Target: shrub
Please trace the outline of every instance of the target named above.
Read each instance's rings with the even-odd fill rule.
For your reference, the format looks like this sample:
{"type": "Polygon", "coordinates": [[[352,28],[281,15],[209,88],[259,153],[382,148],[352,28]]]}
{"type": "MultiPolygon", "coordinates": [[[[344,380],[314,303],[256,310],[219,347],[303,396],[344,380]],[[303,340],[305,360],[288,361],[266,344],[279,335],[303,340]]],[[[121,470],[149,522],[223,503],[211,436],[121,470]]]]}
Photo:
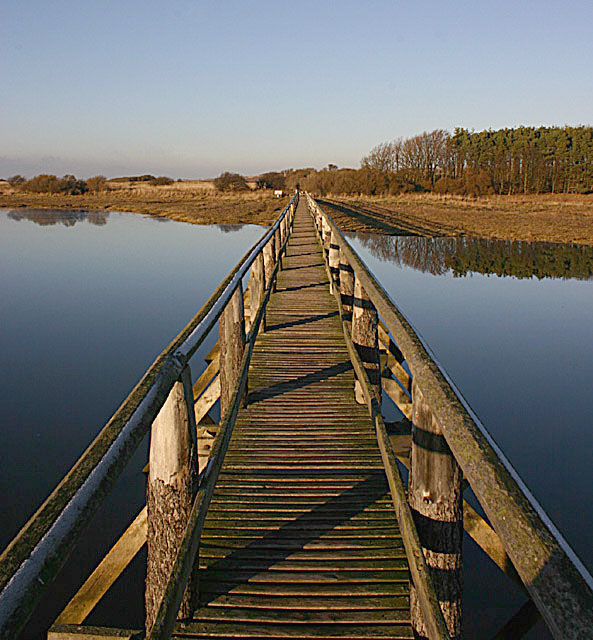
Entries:
{"type": "Polygon", "coordinates": [[[156,177],[151,179],[150,182],[151,184],[156,186],[163,185],[168,185],[173,183],[175,181],[171,178],[166,176],[159,176],[161,177],[156,177]]]}
{"type": "Polygon", "coordinates": [[[236,173],[224,172],[213,181],[215,188],[219,191],[241,191],[250,190],[244,177],[236,173]]]}
{"type": "Polygon", "coordinates": [[[93,192],[97,192],[102,191],[107,189],[107,183],[106,185],[107,180],[104,175],[99,175],[88,178],[86,181],[86,184],[89,191],[93,192]]]}
{"type": "Polygon", "coordinates": [[[24,183],[26,180],[22,175],[18,174],[8,178],[7,180],[12,187],[17,187],[24,183]]]}
{"type": "Polygon", "coordinates": [[[60,178],[52,174],[41,174],[22,183],[20,188],[26,191],[40,193],[60,193],[74,195],[80,195],[89,190],[85,181],[77,179],[74,175],[68,174],[60,178]]]}

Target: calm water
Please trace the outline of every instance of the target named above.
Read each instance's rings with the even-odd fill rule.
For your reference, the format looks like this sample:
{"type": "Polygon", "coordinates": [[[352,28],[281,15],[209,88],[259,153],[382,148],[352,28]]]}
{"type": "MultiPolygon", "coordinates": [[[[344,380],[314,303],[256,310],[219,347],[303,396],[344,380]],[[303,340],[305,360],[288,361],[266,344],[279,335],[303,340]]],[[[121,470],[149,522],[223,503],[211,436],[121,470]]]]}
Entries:
{"type": "MultiPolygon", "coordinates": [[[[0,523],[0,549],[9,541],[73,463],[155,357],[191,317],[233,265],[262,233],[261,227],[201,227],[129,214],[17,210],[0,212],[0,523]]],[[[593,568],[589,531],[593,530],[593,436],[590,423],[593,412],[593,250],[540,245],[362,236],[352,239],[365,261],[424,338],[518,471],[589,569],[593,568]]],[[[39,638],[72,593],[138,511],[144,499],[145,444],[139,450],[46,601],[25,636],[39,638]]],[[[470,540],[466,545],[466,638],[489,638],[523,602],[525,597],[478,553],[470,540]]],[[[88,619],[88,623],[142,626],[143,553],[88,619]]],[[[540,624],[528,637],[548,638],[540,624]]],[[[197,373],[207,344],[192,365],[197,373]]]]}
{"type": "MultiPolygon", "coordinates": [[[[0,548],[4,548],[79,456],[155,358],[201,306],[236,262],[263,233],[261,226],[198,226],[124,213],[82,213],[0,209],[0,415],[0,548]]],[[[68,566],[24,635],[28,638],[40,638],[69,597],[143,505],[145,485],[141,470],[148,456],[145,442],[124,472],[120,482],[73,555],[68,566]]],[[[142,602],[143,558],[142,554],[87,621],[91,623],[142,627],[142,602]]],[[[202,366],[196,357],[195,368],[202,366]]]]}
{"type": "MultiPolygon", "coordinates": [[[[432,239],[362,235],[351,239],[355,248],[426,342],[548,514],[591,572],[593,568],[593,548],[591,544],[593,514],[593,249],[556,245],[453,239],[432,239]]],[[[466,598],[466,630],[468,638],[488,638],[525,602],[525,597],[480,553],[466,535],[465,550],[466,598]]],[[[550,638],[542,623],[527,637],[550,638]]]]}

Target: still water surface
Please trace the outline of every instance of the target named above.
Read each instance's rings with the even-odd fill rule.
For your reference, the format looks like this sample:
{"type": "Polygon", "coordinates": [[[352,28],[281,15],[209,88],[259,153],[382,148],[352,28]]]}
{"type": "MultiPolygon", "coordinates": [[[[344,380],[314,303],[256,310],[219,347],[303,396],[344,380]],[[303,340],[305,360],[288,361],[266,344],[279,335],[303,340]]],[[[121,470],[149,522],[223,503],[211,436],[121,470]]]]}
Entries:
{"type": "MultiPolygon", "coordinates": [[[[434,239],[364,235],[351,238],[354,247],[433,352],[547,513],[591,572],[593,565],[591,538],[593,518],[593,248],[564,245],[439,238],[434,239]]],[[[464,557],[466,588],[466,638],[489,638],[526,599],[480,552],[466,535],[464,557]]],[[[527,638],[550,638],[542,623],[527,638]]]]}
{"type": "MultiPolygon", "coordinates": [[[[132,214],[18,210],[0,212],[0,544],[3,548],[69,468],[160,351],[199,308],[227,272],[262,233],[261,227],[195,226],[132,214]]],[[[589,569],[593,567],[590,533],[593,528],[593,433],[590,425],[593,408],[593,250],[574,247],[459,240],[360,236],[351,238],[362,257],[426,341],[527,484],[589,569]]],[[[145,479],[140,471],[146,459],[146,443],[139,450],[77,551],[25,636],[39,639],[59,609],[142,505],[145,479]]],[[[488,638],[523,602],[525,597],[466,541],[466,638],[488,638]]],[[[96,624],[141,625],[144,558],[141,554],[87,621],[96,624]]],[[[548,638],[541,624],[527,637],[548,638]]]]}

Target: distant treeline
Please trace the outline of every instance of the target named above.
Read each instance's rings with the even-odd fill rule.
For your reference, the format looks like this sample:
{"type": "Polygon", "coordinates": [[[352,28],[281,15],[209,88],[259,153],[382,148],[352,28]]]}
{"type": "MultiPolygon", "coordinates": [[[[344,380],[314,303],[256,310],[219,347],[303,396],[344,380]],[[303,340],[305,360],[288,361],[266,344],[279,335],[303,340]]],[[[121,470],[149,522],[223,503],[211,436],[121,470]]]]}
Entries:
{"type": "MultiPolygon", "coordinates": [[[[51,174],[40,174],[28,180],[20,175],[12,176],[7,180],[11,186],[22,191],[37,193],[79,195],[89,192],[99,192],[107,189],[107,178],[102,175],[94,176],[85,180],[80,179],[73,175],[68,174],[61,177],[51,174]]],[[[173,179],[165,176],[157,177],[148,175],[117,178],[110,180],[110,182],[147,182],[153,185],[165,185],[173,183],[173,179]]]]}
{"type": "Polygon", "coordinates": [[[593,247],[541,242],[528,242],[473,238],[428,238],[409,236],[397,236],[358,234],[346,234],[357,237],[363,246],[379,259],[406,266],[435,275],[441,275],[451,272],[454,277],[464,277],[471,273],[492,274],[520,278],[569,278],[589,280],[593,278],[593,247]]]}
{"type": "Polygon", "coordinates": [[[566,127],[523,127],[473,132],[458,127],[452,135],[442,129],[379,144],[361,159],[361,169],[339,169],[333,164],[320,171],[309,169],[287,172],[287,180],[291,187],[296,180],[301,187],[318,194],[354,194],[381,195],[415,191],[428,191],[466,195],[544,193],[589,193],[593,191],[593,127],[566,127]]]}

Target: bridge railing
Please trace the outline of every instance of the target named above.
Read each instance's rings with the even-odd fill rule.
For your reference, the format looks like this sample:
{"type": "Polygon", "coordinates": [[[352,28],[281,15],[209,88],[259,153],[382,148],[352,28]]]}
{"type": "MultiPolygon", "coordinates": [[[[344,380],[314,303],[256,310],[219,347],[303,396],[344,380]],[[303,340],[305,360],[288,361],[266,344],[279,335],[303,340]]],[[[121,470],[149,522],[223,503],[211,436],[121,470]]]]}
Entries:
{"type": "MultiPolygon", "coordinates": [[[[148,628],[156,617],[179,551],[179,544],[189,529],[185,522],[200,505],[207,505],[239,406],[247,387],[247,366],[257,331],[265,325],[265,309],[288,239],[298,198],[296,194],[273,224],[230,272],[191,321],[156,359],[126,399],[63,479],[0,556],[0,640],[15,639],[33,612],[38,601],[61,569],[78,538],[113,486],[138,446],[152,425],[147,498],[148,520],[144,509],[126,533],[130,547],[139,544],[131,538],[142,538],[142,531],[148,529],[149,555],[147,574],[147,600],[148,628]],[[212,397],[204,398],[212,387],[213,369],[208,370],[192,385],[189,361],[218,322],[219,326],[219,348],[216,356],[222,420],[213,443],[209,462],[198,478],[198,439],[196,411],[201,409],[199,402],[194,406],[196,391],[208,409],[213,405],[212,397]],[[251,325],[246,336],[242,281],[250,271],[249,291],[251,325]]],[[[171,609],[175,619],[182,598],[171,609]]],[[[88,607],[77,602],[76,607],[88,614],[88,607]]],[[[181,596],[188,581],[184,579],[181,596]]]]}
{"type": "Polygon", "coordinates": [[[357,391],[361,401],[366,401],[374,415],[378,439],[395,503],[402,490],[396,487],[397,479],[388,476],[395,457],[379,418],[382,391],[387,393],[411,423],[411,448],[397,457],[410,469],[407,498],[431,578],[432,587],[422,576],[422,561],[415,568],[413,532],[408,535],[405,509],[398,512],[414,585],[411,592],[412,621],[416,633],[425,637],[438,637],[438,615],[434,615],[431,588],[435,590],[451,637],[458,636],[461,626],[461,544],[463,527],[504,571],[523,585],[555,638],[593,638],[593,579],[521,479],[453,383],[431,354],[429,349],[360,258],[329,215],[307,194],[308,207],[317,227],[326,257],[331,287],[338,299],[347,338],[355,348],[353,363],[359,379],[357,391]],[[491,523],[492,529],[462,498],[465,483],[470,486],[491,523]]]}

